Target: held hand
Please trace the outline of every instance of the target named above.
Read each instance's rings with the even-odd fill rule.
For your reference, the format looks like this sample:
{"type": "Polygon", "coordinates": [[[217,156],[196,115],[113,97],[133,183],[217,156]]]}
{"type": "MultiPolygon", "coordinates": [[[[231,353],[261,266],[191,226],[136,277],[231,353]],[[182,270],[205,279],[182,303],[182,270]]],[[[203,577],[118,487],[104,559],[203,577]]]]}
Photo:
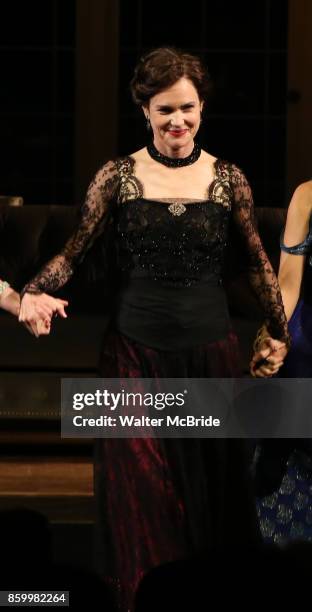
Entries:
{"type": "MultiPolygon", "coordinates": [[[[12,314],[18,317],[19,313],[20,305],[20,297],[18,293],[11,287],[7,284],[3,291],[0,292],[0,307],[12,314]]],[[[2,283],[3,286],[6,283],[2,283]]]]}
{"type": "Polygon", "coordinates": [[[270,377],[276,374],[283,364],[285,356],[287,355],[288,350],[285,343],[274,339],[270,337],[266,337],[261,344],[259,350],[255,352],[250,364],[250,371],[253,377],[270,377]]]}
{"type": "Polygon", "coordinates": [[[65,307],[69,304],[66,300],[55,298],[44,293],[38,294],[25,293],[21,301],[21,304],[19,316],[19,321],[23,323],[31,333],[32,333],[37,337],[48,334],[50,331],[51,317],[59,315],[64,318],[68,317],[65,311],[65,307]]]}
{"type": "Polygon", "coordinates": [[[37,338],[42,335],[49,335],[51,330],[51,320],[49,319],[39,319],[38,321],[31,324],[25,322],[24,324],[25,326],[31,334],[36,336],[37,338]]]}

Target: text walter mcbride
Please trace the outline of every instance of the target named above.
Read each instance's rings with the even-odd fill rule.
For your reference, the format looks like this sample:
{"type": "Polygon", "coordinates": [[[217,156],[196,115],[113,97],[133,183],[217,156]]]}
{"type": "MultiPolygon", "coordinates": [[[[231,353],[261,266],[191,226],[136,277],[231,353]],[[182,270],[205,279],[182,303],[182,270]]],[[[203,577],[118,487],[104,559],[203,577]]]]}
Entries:
{"type": "Polygon", "coordinates": [[[215,418],[211,415],[207,416],[196,417],[189,415],[182,417],[178,415],[172,416],[167,415],[166,418],[156,418],[144,416],[138,417],[130,416],[119,416],[119,419],[122,426],[147,427],[145,426],[160,427],[164,425],[168,427],[220,427],[220,419],[215,418]]]}

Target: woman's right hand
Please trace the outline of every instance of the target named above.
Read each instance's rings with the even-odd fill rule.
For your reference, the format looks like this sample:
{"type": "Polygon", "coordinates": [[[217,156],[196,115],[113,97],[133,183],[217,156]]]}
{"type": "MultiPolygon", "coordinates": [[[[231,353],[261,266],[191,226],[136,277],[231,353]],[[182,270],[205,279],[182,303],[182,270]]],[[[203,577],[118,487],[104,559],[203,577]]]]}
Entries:
{"type": "Polygon", "coordinates": [[[56,298],[44,293],[38,294],[28,293],[26,292],[21,301],[21,305],[19,315],[19,321],[25,325],[27,329],[37,337],[49,334],[50,330],[51,322],[53,316],[60,316],[64,318],[68,318],[64,308],[69,304],[66,300],[56,298]]]}
{"type": "Polygon", "coordinates": [[[281,367],[288,352],[288,349],[285,343],[267,336],[262,342],[261,345],[254,354],[250,364],[250,372],[253,377],[270,377],[276,375],[281,367]]]}

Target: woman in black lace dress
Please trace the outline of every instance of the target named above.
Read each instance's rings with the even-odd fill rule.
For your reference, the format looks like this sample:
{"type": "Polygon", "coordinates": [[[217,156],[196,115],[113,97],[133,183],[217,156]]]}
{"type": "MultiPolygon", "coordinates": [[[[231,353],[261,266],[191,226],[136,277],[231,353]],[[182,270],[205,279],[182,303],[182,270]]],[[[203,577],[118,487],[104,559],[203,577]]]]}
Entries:
{"type": "MultiPolygon", "coordinates": [[[[234,221],[245,245],[250,264],[250,281],[262,304],[269,333],[279,347],[288,340],[287,325],[277,281],[254,226],[252,194],[246,178],[240,169],[201,150],[194,140],[199,127],[208,81],[198,58],[172,49],[161,48],[150,53],[139,62],[132,83],[134,102],[142,107],[150,133],[150,142],[146,147],[130,155],[105,164],[97,173],[89,188],[77,230],[60,254],[53,258],[24,289],[21,310],[23,318],[27,319],[27,310],[41,291],[53,291],[65,284],[95,236],[102,232],[104,241],[108,221],[113,220],[115,231],[116,266],[121,276],[115,315],[103,346],[100,373],[106,377],[231,377],[239,374],[237,338],[231,329],[222,279],[222,265],[227,243],[230,219],[234,221]]],[[[100,510],[102,534],[107,562],[103,574],[119,587],[125,609],[131,608],[133,594],[140,578],[152,566],[197,552],[204,547],[253,544],[258,538],[253,502],[249,492],[248,477],[243,445],[240,440],[161,439],[103,439],[97,443],[95,470],[97,499],[100,510]]]]}

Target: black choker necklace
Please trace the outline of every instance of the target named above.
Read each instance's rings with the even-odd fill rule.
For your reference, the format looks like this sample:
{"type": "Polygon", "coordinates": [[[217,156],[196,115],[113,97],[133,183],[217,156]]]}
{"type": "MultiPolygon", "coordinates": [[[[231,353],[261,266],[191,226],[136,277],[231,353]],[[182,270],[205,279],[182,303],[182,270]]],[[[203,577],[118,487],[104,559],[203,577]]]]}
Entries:
{"type": "Polygon", "coordinates": [[[201,149],[197,143],[195,143],[191,154],[186,157],[182,158],[174,158],[166,156],[160,153],[156,148],[153,143],[147,144],[147,150],[150,156],[156,161],[168,167],[176,168],[185,166],[190,165],[196,162],[199,158],[201,154],[201,149]]]}

